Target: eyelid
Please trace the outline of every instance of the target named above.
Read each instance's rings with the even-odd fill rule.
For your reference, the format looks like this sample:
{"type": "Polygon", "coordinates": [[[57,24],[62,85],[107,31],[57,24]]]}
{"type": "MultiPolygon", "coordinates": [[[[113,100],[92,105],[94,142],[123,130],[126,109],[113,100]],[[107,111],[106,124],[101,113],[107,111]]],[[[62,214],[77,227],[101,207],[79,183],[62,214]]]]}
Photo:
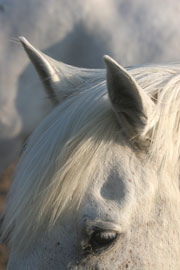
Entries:
{"type": "Polygon", "coordinates": [[[123,233],[124,231],[120,225],[115,223],[111,221],[107,221],[95,219],[96,220],[86,220],[85,223],[85,230],[87,234],[87,235],[91,236],[94,231],[98,230],[102,230],[113,231],[119,233],[123,233]]]}
{"type": "Polygon", "coordinates": [[[85,219],[84,222],[84,232],[85,234],[82,241],[81,242],[81,246],[82,250],[86,250],[89,246],[89,242],[94,232],[95,233],[97,231],[102,231],[113,232],[117,234],[118,235],[122,234],[125,232],[120,225],[115,223],[116,222],[111,221],[107,221],[98,219],[93,220],[85,219]]]}

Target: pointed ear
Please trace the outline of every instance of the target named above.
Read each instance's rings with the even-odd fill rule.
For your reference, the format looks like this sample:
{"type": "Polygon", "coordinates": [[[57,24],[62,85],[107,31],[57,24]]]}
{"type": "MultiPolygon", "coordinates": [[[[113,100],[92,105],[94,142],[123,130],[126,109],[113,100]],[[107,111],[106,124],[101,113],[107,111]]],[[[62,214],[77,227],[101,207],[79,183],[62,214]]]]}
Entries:
{"type": "Polygon", "coordinates": [[[104,60],[106,64],[107,72],[107,85],[109,96],[113,111],[114,111],[117,119],[122,129],[126,132],[127,136],[131,138],[135,138],[140,135],[143,131],[147,123],[148,117],[149,112],[152,110],[153,104],[151,100],[143,90],[136,82],[134,79],[128,72],[109,56],[104,56],[104,60]]]}
{"type": "Polygon", "coordinates": [[[56,105],[72,93],[79,85],[83,83],[86,78],[88,73],[87,70],[74,67],[55,60],[41,52],[31,45],[23,36],[19,38],[23,46],[31,61],[40,77],[41,80],[49,97],[55,105],[56,105]]]}

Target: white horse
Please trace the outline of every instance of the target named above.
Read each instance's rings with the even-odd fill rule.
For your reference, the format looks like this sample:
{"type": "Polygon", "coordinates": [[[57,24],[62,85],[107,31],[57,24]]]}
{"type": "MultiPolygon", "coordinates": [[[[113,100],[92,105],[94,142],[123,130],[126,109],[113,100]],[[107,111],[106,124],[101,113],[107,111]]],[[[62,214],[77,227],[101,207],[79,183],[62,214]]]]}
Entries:
{"type": "Polygon", "coordinates": [[[123,270],[127,269],[140,270],[180,270],[180,194],[179,189],[180,125],[180,64],[145,66],[125,69],[108,56],[105,56],[106,70],[80,69],[56,61],[37,50],[22,37],[22,43],[42,80],[46,90],[55,106],[53,110],[42,122],[29,138],[16,171],[6,208],[3,229],[3,237],[9,240],[10,254],[8,270],[47,269],[57,270],[76,269],[123,270]]]}
{"type": "Polygon", "coordinates": [[[101,59],[103,54],[109,54],[119,60],[122,65],[131,65],[137,63],[141,64],[147,62],[157,62],[178,59],[180,53],[179,40],[180,42],[179,19],[180,4],[179,0],[161,0],[157,1],[131,0],[78,0],[74,1],[70,0],[0,0],[0,36],[1,40],[0,47],[0,172],[18,157],[19,150],[24,140],[40,122],[52,109],[52,105],[44,92],[38,79],[31,68],[24,70],[28,62],[19,45],[12,40],[21,35],[25,35],[35,44],[40,48],[47,51],[52,56],[73,65],[88,67],[102,67],[103,63],[101,59]]]}

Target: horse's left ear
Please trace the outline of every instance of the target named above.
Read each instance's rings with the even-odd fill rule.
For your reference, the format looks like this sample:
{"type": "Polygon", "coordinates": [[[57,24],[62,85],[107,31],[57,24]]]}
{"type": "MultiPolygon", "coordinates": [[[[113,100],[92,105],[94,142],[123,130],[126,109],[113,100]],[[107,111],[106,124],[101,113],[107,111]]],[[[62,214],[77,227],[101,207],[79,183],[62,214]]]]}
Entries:
{"type": "Polygon", "coordinates": [[[104,60],[106,64],[107,70],[107,85],[110,101],[112,105],[112,108],[121,127],[126,133],[130,138],[138,137],[143,131],[147,123],[148,115],[154,106],[152,101],[136,82],[132,76],[128,72],[109,56],[104,56],[104,60]]]}
{"type": "Polygon", "coordinates": [[[38,50],[23,37],[19,37],[20,41],[24,48],[28,56],[35,68],[39,76],[50,99],[53,103],[55,105],[59,103],[74,92],[78,87],[80,85],[85,81],[88,76],[88,70],[79,68],[65,64],[65,63],[57,61],[38,50]]]}

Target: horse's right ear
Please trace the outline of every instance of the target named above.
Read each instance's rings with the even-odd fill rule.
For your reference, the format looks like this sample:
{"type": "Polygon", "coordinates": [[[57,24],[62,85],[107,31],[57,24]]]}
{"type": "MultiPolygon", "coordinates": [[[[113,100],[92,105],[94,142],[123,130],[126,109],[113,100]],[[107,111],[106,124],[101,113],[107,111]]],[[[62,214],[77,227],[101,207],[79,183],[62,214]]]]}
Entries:
{"type": "Polygon", "coordinates": [[[136,138],[143,133],[143,131],[147,123],[149,114],[153,108],[154,103],[150,98],[136,82],[134,78],[121,66],[109,56],[104,56],[104,60],[106,64],[107,70],[107,85],[109,96],[113,111],[114,111],[117,119],[121,127],[126,133],[127,136],[131,138],[136,138]]]}
{"type": "Polygon", "coordinates": [[[86,72],[82,73],[83,69],[71,66],[55,60],[38,50],[29,43],[24,37],[19,37],[20,41],[29,57],[37,72],[38,73],[47,93],[52,102],[56,105],[72,93],[79,85],[83,83],[86,77],[86,72]]]}

